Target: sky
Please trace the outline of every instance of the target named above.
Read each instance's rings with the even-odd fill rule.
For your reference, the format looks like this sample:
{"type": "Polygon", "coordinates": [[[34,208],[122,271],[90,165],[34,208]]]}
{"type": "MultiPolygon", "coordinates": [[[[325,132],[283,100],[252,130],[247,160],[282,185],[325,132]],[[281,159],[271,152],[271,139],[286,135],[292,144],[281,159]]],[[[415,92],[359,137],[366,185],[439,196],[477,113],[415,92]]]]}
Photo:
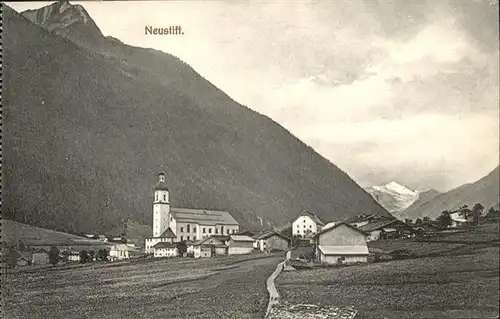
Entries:
{"type": "MultiPolygon", "coordinates": [[[[135,2],[131,1],[71,2],[83,6],[104,34],[112,36],[130,45],[153,48],[175,55],[189,64],[199,73],[238,102],[273,119],[346,172],[362,186],[380,185],[394,180],[410,188],[422,190],[434,188],[443,192],[482,177],[499,165],[499,28],[497,0],[413,1],[297,1],[239,1],[231,2],[205,1],[135,2]],[[185,35],[154,36],[145,34],[145,26],[167,27],[173,25],[181,25],[185,35]]],[[[17,11],[42,7],[48,4],[43,2],[8,3],[17,11]]]]}

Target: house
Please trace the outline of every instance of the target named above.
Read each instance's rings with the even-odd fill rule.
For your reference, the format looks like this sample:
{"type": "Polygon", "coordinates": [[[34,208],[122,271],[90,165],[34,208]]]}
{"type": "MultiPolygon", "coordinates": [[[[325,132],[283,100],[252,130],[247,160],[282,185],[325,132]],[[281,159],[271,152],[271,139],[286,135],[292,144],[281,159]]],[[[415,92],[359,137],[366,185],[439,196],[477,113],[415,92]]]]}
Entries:
{"type": "Polygon", "coordinates": [[[161,171],[158,175],[158,180],[154,188],[153,195],[153,232],[152,237],[146,238],[145,246],[147,251],[151,251],[152,247],[158,242],[162,242],[157,238],[161,238],[167,230],[176,236],[172,242],[191,241],[195,241],[215,235],[229,235],[239,232],[239,224],[229,212],[220,210],[213,210],[194,208],[181,208],[171,207],[169,198],[170,194],[165,178],[165,173],[161,171]]]}
{"type": "Polygon", "coordinates": [[[411,237],[415,235],[415,231],[412,227],[400,220],[396,219],[389,220],[387,219],[379,219],[359,227],[359,229],[369,234],[367,241],[374,241],[379,239],[400,238],[406,238],[411,237]]]}
{"type": "Polygon", "coordinates": [[[32,254],[32,262],[30,262],[34,265],[38,265],[47,264],[49,263],[49,256],[47,250],[46,250],[42,248],[38,248],[40,249],[36,249],[32,254]]]}
{"type": "Polygon", "coordinates": [[[377,214],[372,213],[370,214],[361,214],[350,218],[344,221],[345,222],[355,227],[359,228],[370,223],[373,223],[377,221],[387,220],[391,220],[395,218],[384,217],[386,216],[381,216],[377,214]]]}
{"type": "Polygon", "coordinates": [[[145,253],[147,254],[154,253],[154,248],[153,248],[157,243],[164,242],[169,243],[173,243],[177,237],[174,233],[170,227],[169,226],[160,236],[156,237],[146,237],[145,242],[145,253]]]}
{"type": "Polygon", "coordinates": [[[458,210],[451,213],[450,216],[452,220],[452,224],[449,226],[452,228],[462,227],[473,223],[473,216],[471,210],[467,208],[463,208],[458,210]]]}
{"type": "Polygon", "coordinates": [[[22,256],[17,258],[17,266],[19,267],[28,266],[30,264],[30,260],[28,258],[24,257],[23,258],[22,256]]]}
{"type": "Polygon", "coordinates": [[[154,253],[154,257],[174,257],[178,256],[178,252],[177,245],[173,243],[169,242],[157,242],[153,247],[154,253]]]}
{"type": "Polygon", "coordinates": [[[80,260],[80,253],[78,251],[74,250],[68,250],[64,252],[64,255],[67,256],[67,260],[73,262],[79,262],[80,260]]]}
{"type": "Polygon", "coordinates": [[[342,222],[321,231],[315,236],[316,255],[317,260],[322,263],[332,264],[347,263],[367,262],[369,253],[367,245],[367,238],[368,234],[358,228],[342,222]]]}
{"type": "Polygon", "coordinates": [[[131,258],[129,253],[132,248],[126,244],[122,243],[120,244],[116,244],[112,246],[110,250],[109,255],[110,260],[120,260],[127,259],[131,258]]]}
{"type": "Polygon", "coordinates": [[[433,233],[441,230],[442,229],[438,226],[434,224],[430,223],[424,223],[417,226],[414,226],[416,236],[422,236],[429,233],[433,233]]]}
{"type": "Polygon", "coordinates": [[[313,237],[317,233],[318,233],[325,224],[321,219],[314,214],[308,211],[304,211],[296,217],[292,222],[292,236],[302,237],[309,238],[313,237]]]}
{"type": "Polygon", "coordinates": [[[244,235],[231,235],[229,240],[228,241],[228,254],[230,255],[243,254],[248,254],[252,252],[254,248],[253,246],[255,241],[252,237],[244,235]]]}
{"type": "Polygon", "coordinates": [[[206,257],[210,257],[218,255],[227,255],[227,246],[220,240],[214,237],[208,237],[198,241],[193,244],[193,252],[195,258],[206,257]]]}
{"type": "Polygon", "coordinates": [[[257,243],[257,247],[261,251],[268,251],[279,250],[284,251],[289,249],[291,244],[291,240],[285,236],[279,233],[274,231],[270,231],[258,237],[256,241],[257,243]]]}

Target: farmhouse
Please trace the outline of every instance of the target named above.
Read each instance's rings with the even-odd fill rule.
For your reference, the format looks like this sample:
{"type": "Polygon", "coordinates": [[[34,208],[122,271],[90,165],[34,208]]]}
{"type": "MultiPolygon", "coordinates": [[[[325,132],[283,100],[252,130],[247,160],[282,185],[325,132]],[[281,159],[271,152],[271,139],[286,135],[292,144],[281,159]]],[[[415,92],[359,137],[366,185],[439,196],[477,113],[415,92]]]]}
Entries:
{"type": "Polygon", "coordinates": [[[381,216],[377,214],[361,214],[354,217],[345,220],[345,222],[355,227],[359,228],[370,223],[373,223],[379,221],[386,220],[388,221],[393,219],[383,216],[381,216]]]}
{"type": "Polygon", "coordinates": [[[146,252],[151,252],[152,247],[158,242],[170,242],[167,240],[162,240],[162,238],[172,238],[173,242],[188,241],[195,241],[215,235],[228,235],[237,233],[239,230],[239,224],[229,212],[225,211],[201,209],[181,208],[175,208],[170,206],[169,190],[165,180],[165,172],[160,172],[158,176],[158,181],[154,189],[153,208],[153,236],[145,239],[146,252]],[[169,229],[168,236],[165,232],[169,229]]]}
{"type": "Polygon", "coordinates": [[[431,223],[424,223],[414,227],[415,233],[417,236],[421,236],[429,233],[433,233],[441,230],[442,229],[438,226],[431,223]]]}
{"type": "Polygon", "coordinates": [[[254,248],[253,246],[254,242],[254,240],[252,237],[244,235],[231,235],[229,240],[228,241],[228,254],[230,255],[243,254],[248,254],[252,252],[254,248]]]}
{"type": "Polygon", "coordinates": [[[153,246],[154,252],[154,257],[174,257],[178,256],[178,250],[176,244],[169,242],[159,242],[153,246]]]}
{"type": "Polygon", "coordinates": [[[368,234],[359,229],[346,223],[339,223],[334,226],[320,232],[315,236],[316,250],[316,255],[319,262],[331,264],[346,263],[367,262],[367,258],[369,254],[366,238],[368,234]]]}
{"type": "Polygon", "coordinates": [[[198,241],[193,244],[193,252],[195,258],[206,257],[210,257],[218,255],[227,255],[227,246],[220,240],[212,236],[198,241]]]}
{"type": "Polygon", "coordinates": [[[269,251],[278,250],[285,251],[290,247],[291,241],[290,239],[283,235],[274,231],[270,231],[262,235],[257,238],[257,248],[261,251],[269,251]]]}
{"type": "Polygon", "coordinates": [[[292,236],[305,237],[307,238],[312,237],[321,230],[321,229],[325,224],[321,219],[314,214],[308,211],[304,211],[294,219],[292,223],[292,236]]]}
{"type": "Polygon", "coordinates": [[[379,239],[398,238],[404,238],[411,237],[415,235],[415,231],[413,228],[402,221],[397,219],[390,220],[382,219],[364,225],[358,228],[369,234],[368,241],[374,241],[379,239]]]}
{"type": "Polygon", "coordinates": [[[131,251],[131,247],[130,247],[126,244],[116,244],[111,247],[109,254],[110,260],[116,260],[129,259],[130,257],[129,251],[130,252],[131,251]]]}
{"type": "Polygon", "coordinates": [[[47,251],[45,249],[41,248],[39,248],[32,253],[32,263],[33,265],[42,264],[48,264],[49,260],[49,256],[47,251]]]}

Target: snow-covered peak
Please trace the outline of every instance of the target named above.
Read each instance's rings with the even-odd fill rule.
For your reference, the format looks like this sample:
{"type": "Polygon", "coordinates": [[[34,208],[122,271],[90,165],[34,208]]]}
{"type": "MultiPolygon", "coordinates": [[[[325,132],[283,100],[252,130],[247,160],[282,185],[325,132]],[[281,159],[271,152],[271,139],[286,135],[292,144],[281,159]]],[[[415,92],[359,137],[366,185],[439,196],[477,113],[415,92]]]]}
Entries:
{"type": "Polygon", "coordinates": [[[418,194],[418,192],[417,191],[413,191],[398,183],[394,181],[391,181],[391,182],[383,186],[388,190],[390,190],[396,193],[402,194],[413,195],[418,194]]]}

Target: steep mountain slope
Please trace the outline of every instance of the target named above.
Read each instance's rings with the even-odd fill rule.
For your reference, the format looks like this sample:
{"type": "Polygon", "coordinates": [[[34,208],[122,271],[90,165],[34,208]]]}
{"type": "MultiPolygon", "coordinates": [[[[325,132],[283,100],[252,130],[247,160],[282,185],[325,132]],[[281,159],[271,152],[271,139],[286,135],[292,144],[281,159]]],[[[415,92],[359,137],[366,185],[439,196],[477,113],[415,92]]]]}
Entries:
{"type": "Polygon", "coordinates": [[[75,12],[88,16],[79,9],[66,9],[72,18],[58,17],[62,3],[55,3],[51,14],[25,13],[37,22],[71,20],[69,25],[47,31],[4,5],[3,41],[5,78],[4,115],[5,214],[17,220],[59,230],[103,232],[119,226],[123,218],[146,224],[151,224],[152,187],[160,168],[166,171],[173,207],[199,207],[230,210],[244,227],[260,227],[260,217],[273,224],[282,224],[306,208],[326,220],[344,218],[364,212],[388,213],[346,174],[270,119],[236,103],[177,58],[154,50],[130,47],[95,32],[94,24],[74,22],[75,12]],[[68,39],[55,35],[65,29],[68,39]],[[77,41],[72,38],[82,33],[86,35],[77,41]],[[92,26],[88,31],[82,31],[86,25],[92,26]],[[70,29],[77,24],[77,31],[70,29]]]}
{"type": "Polygon", "coordinates": [[[372,197],[391,213],[397,213],[403,211],[419,198],[419,194],[417,191],[413,191],[393,181],[389,183],[381,186],[373,186],[366,188],[366,191],[371,194],[372,197]]]}
{"type": "Polygon", "coordinates": [[[431,190],[420,192],[418,194],[418,198],[404,211],[400,212],[400,216],[406,214],[403,212],[407,211],[411,211],[429,201],[433,199],[441,194],[440,192],[434,189],[429,189],[431,190]]]}
{"type": "Polygon", "coordinates": [[[440,215],[443,210],[455,210],[463,205],[467,205],[470,207],[477,203],[481,203],[485,208],[485,214],[488,210],[488,209],[498,203],[500,194],[499,189],[499,166],[486,176],[475,182],[470,184],[466,184],[454,189],[435,197],[431,200],[417,207],[413,207],[405,211],[399,218],[410,218],[414,219],[427,216],[431,218],[435,218],[440,215]]]}

